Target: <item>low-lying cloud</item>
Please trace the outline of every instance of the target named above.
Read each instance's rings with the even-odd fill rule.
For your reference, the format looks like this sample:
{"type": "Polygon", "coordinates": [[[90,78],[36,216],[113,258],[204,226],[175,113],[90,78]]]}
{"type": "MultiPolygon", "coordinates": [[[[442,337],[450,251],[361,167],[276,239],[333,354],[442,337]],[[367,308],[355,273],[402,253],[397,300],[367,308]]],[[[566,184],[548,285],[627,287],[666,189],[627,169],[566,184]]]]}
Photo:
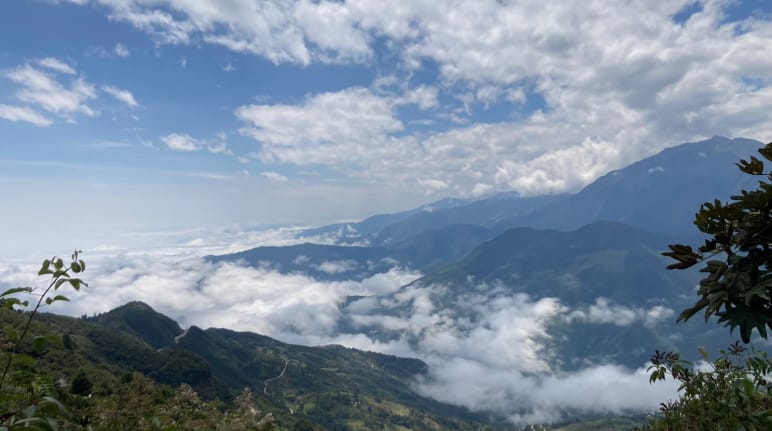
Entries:
{"type": "MultiPolygon", "coordinates": [[[[429,372],[415,381],[415,390],[423,395],[478,411],[490,411],[519,423],[559,421],[566,414],[596,414],[653,411],[659,403],[675,396],[676,388],[672,382],[650,386],[644,368],[632,370],[613,364],[599,364],[567,373],[555,366],[552,337],[547,329],[551,322],[578,319],[586,322],[628,324],[638,322],[653,325],[669,311],[661,308],[642,309],[627,307],[599,298],[591,306],[570,308],[555,298],[537,298],[524,294],[511,294],[501,285],[482,285],[471,291],[457,293],[448,286],[408,284],[422,275],[400,265],[360,281],[321,281],[303,273],[280,273],[269,264],[253,267],[231,262],[213,263],[201,257],[215,250],[229,250],[232,246],[214,246],[201,238],[188,241],[183,246],[144,253],[117,251],[88,259],[89,267],[84,276],[90,285],[80,293],[64,292],[74,301],[56,306],[52,311],[74,315],[101,313],[131,300],[141,300],[180,322],[182,326],[219,327],[262,333],[288,342],[312,345],[335,343],[366,350],[420,358],[429,365],[429,372]]],[[[0,265],[0,288],[34,284],[36,268],[31,265],[0,265]]],[[[292,243],[291,236],[286,233],[262,233],[266,242],[292,243]]],[[[344,261],[326,263],[333,272],[349,265],[344,261]]]]}
{"type": "Polygon", "coordinates": [[[673,317],[675,311],[661,305],[657,305],[650,308],[630,307],[614,303],[607,298],[598,297],[594,303],[586,307],[578,308],[568,314],[565,318],[569,323],[575,320],[597,323],[612,324],[623,327],[638,322],[642,322],[648,327],[652,327],[661,322],[673,317]]]}

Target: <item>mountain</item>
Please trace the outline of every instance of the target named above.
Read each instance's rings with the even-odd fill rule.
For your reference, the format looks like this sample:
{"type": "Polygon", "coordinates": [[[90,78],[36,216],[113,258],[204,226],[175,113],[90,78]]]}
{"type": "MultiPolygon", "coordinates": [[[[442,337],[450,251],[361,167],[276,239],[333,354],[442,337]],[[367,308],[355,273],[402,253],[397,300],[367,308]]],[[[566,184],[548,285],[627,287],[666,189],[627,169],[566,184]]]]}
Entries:
{"type": "Polygon", "coordinates": [[[429,360],[463,360],[501,372],[570,373],[605,363],[640,368],[655,350],[681,352],[690,359],[697,344],[715,353],[732,341],[725,328],[695,319],[676,326],[676,315],[695,301],[693,288],[701,277],[697,271],[665,271],[668,260],[660,254],[671,243],[679,241],[695,242],[696,230],[690,222],[702,202],[738,193],[740,189],[755,187],[755,179],[739,172],[734,164],[761,146],[756,140],[717,138],[680,145],[603,176],[575,194],[534,198],[505,193],[473,201],[458,201],[436,208],[422,207],[402,213],[372,217],[358,224],[337,225],[315,232],[344,235],[341,244],[259,248],[232,255],[210,257],[214,262],[241,261],[253,265],[267,265],[285,272],[301,272],[322,280],[360,280],[398,265],[420,270],[424,275],[388,294],[339,298],[338,335],[364,337],[380,344],[401,346],[429,360]]]}
{"type": "MultiPolygon", "coordinates": [[[[401,326],[391,324],[394,329],[381,322],[411,322],[417,309],[428,308],[442,314],[442,319],[472,331],[498,309],[490,305],[524,295],[532,301],[553,297],[562,309],[546,325],[548,334],[539,341],[544,345],[544,354],[553,369],[573,370],[595,363],[612,362],[635,368],[646,362],[654,350],[691,351],[695,343],[718,349],[727,346],[731,340],[722,328],[707,328],[697,320],[685,325],[675,325],[675,314],[692,303],[693,287],[700,276],[694,271],[666,271],[667,259],[660,254],[667,241],[662,237],[618,222],[597,222],[569,232],[516,227],[479,245],[458,262],[431,273],[390,294],[368,298],[352,298],[342,306],[343,317],[340,327],[342,332],[365,333],[381,341],[395,340],[406,335],[401,326]]],[[[430,328],[408,335],[408,342],[421,346],[426,336],[432,337],[430,328]]]]}
{"type": "Polygon", "coordinates": [[[443,208],[432,211],[425,211],[417,212],[402,220],[388,225],[379,230],[372,240],[373,244],[389,247],[393,247],[411,240],[422,232],[443,228],[454,225],[475,225],[488,228],[495,226],[512,217],[527,215],[538,209],[557,201],[564,199],[566,195],[559,195],[532,197],[522,197],[515,193],[500,193],[491,197],[448,208],[443,208]]]}
{"type": "Polygon", "coordinates": [[[456,224],[433,229],[423,230],[415,236],[388,247],[348,246],[304,243],[299,245],[259,247],[231,254],[206,257],[211,262],[231,262],[242,263],[255,267],[266,266],[285,274],[292,273],[303,273],[319,280],[331,281],[348,280],[361,280],[386,271],[395,266],[402,266],[423,271],[432,270],[454,262],[463,257],[475,246],[493,236],[492,232],[482,226],[456,224]]]}
{"type": "Polygon", "coordinates": [[[331,281],[335,280],[352,279],[360,280],[368,277],[376,273],[388,271],[395,263],[388,249],[377,247],[328,245],[306,243],[292,246],[275,246],[259,247],[232,254],[206,257],[213,262],[242,262],[254,267],[267,266],[282,273],[304,273],[318,279],[331,281]]]}
{"type": "MultiPolygon", "coordinates": [[[[444,200],[399,213],[372,216],[358,223],[344,223],[308,230],[302,234],[307,237],[325,235],[338,238],[340,244],[363,244],[390,249],[404,249],[424,232],[460,225],[475,225],[489,230],[488,239],[511,228],[524,227],[570,231],[591,223],[601,221],[614,221],[623,223],[665,236],[671,241],[694,238],[697,233],[692,224],[693,215],[702,203],[720,196],[730,196],[742,189],[755,187],[755,180],[737,169],[734,163],[755,153],[762,143],[754,140],[739,138],[714,137],[706,140],[674,146],[624,168],[610,172],[590,184],[577,193],[534,197],[523,197],[513,192],[506,192],[475,200],[444,200]]],[[[424,259],[420,262],[407,262],[418,268],[425,268],[428,260],[424,259]]],[[[469,250],[480,243],[468,242],[469,250]]]]}
{"type": "Polygon", "coordinates": [[[410,210],[389,214],[380,214],[369,217],[359,222],[347,223],[339,223],[305,230],[302,234],[302,237],[312,238],[319,236],[332,236],[337,238],[339,242],[348,244],[366,242],[373,236],[389,225],[400,222],[416,214],[432,212],[438,210],[454,208],[464,205],[470,201],[461,199],[445,198],[410,210]]]}
{"type": "MultiPolygon", "coordinates": [[[[169,338],[180,326],[142,302],[133,302],[98,316],[78,319],[46,313],[38,316],[31,327],[30,338],[42,334],[57,336],[67,340],[62,344],[50,344],[43,353],[28,346],[20,352],[37,358],[37,366],[55,380],[67,382],[80,372],[86,371],[96,393],[109,393],[128,372],[141,372],[160,383],[176,386],[186,382],[204,397],[228,400],[244,387],[250,387],[256,395],[259,408],[274,414],[281,430],[417,429],[436,430],[454,429],[459,430],[493,429],[487,417],[422,397],[412,390],[413,378],[426,372],[426,364],[418,360],[350,349],[339,346],[311,347],[286,344],[262,335],[213,328],[204,330],[194,326],[169,338]]],[[[0,312],[0,326],[20,326],[25,315],[2,308],[0,312]]]]}
{"type": "Polygon", "coordinates": [[[129,303],[94,318],[107,328],[128,333],[147,343],[151,348],[158,349],[173,345],[177,336],[183,333],[182,328],[173,320],[157,312],[144,303],[136,301],[129,303]]]}
{"type": "Polygon", "coordinates": [[[703,202],[736,194],[743,188],[755,188],[757,180],[739,171],[735,165],[740,158],[747,158],[764,144],[758,141],[740,138],[713,137],[707,140],[675,146],[620,170],[612,171],[593,182],[576,194],[537,209],[528,215],[514,215],[496,226],[497,230],[519,226],[564,230],[572,230],[596,221],[617,221],[671,237],[677,237],[697,233],[692,223],[694,215],[703,202]]]}
{"type": "Polygon", "coordinates": [[[528,293],[535,296],[554,296],[570,303],[591,302],[597,297],[602,296],[624,303],[637,304],[653,298],[672,298],[688,291],[691,287],[683,284],[685,274],[656,270],[666,266],[667,259],[660,255],[665,239],[634,227],[614,222],[597,222],[570,232],[524,228],[512,229],[480,245],[459,262],[416,281],[420,284],[442,283],[459,289],[471,284],[502,282],[510,287],[511,291],[528,293]]]}
{"type": "Polygon", "coordinates": [[[380,246],[388,246],[406,241],[423,231],[455,224],[469,224],[487,227],[497,234],[514,227],[572,230],[596,221],[617,221],[669,236],[693,232],[691,220],[701,203],[719,196],[729,196],[744,188],[755,187],[755,180],[739,171],[734,164],[741,158],[747,158],[764,144],[758,141],[742,138],[731,139],[717,136],[706,140],[674,146],[619,170],[612,171],[593,182],[575,194],[529,197],[522,197],[516,193],[500,193],[487,198],[470,201],[454,201],[450,204],[431,204],[396,214],[373,216],[359,223],[339,224],[306,231],[309,235],[323,232],[344,231],[356,232],[356,238],[380,246]]]}

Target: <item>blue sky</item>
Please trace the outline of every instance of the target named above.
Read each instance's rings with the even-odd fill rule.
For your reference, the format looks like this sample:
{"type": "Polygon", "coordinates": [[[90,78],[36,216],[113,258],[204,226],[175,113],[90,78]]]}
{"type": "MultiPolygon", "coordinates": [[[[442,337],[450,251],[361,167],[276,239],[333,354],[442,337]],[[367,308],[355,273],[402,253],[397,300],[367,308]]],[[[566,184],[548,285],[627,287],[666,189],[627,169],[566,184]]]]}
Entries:
{"type": "Polygon", "coordinates": [[[768,140],[772,134],[772,21],[772,7],[767,1],[686,1],[498,2],[491,0],[415,1],[121,0],[8,0],[0,5],[0,186],[6,205],[0,219],[0,232],[9,249],[45,252],[49,244],[108,245],[139,232],[222,226],[325,222],[402,209],[445,196],[476,197],[508,189],[535,195],[577,190],[602,174],[674,144],[719,134],[768,140]]]}

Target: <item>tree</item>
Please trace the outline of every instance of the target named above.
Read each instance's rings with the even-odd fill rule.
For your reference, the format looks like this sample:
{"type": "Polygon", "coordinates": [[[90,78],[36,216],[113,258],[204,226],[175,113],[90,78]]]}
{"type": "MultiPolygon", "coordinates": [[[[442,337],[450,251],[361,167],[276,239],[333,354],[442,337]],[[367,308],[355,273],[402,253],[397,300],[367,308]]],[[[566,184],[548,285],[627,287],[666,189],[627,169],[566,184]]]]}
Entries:
{"type": "Polygon", "coordinates": [[[690,430],[772,430],[772,387],[766,379],[772,370],[772,363],[764,352],[751,351],[738,342],[721,352],[721,356],[716,361],[710,361],[707,352],[700,348],[700,354],[707,365],[696,371],[694,365],[680,358],[677,353],[656,353],[652,358],[650,381],[664,380],[668,376],[680,383],[680,399],[660,404],[660,417],[643,429],[651,431],[690,430]]]}
{"type": "MultiPolygon", "coordinates": [[[[762,338],[767,338],[767,328],[772,328],[772,173],[764,173],[764,162],[753,156],[750,161],[742,160],[736,164],[743,173],[762,177],[756,190],[743,190],[725,203],[717,199],[703,204],[695,216],[694,224],[710,237],[695,252],[690,245],[670,244],[670,251],[663,254],[676,260],[668,269],[688,269],[699,263],[704,264],[700,271],[708,275],[700,281],[697,302],[680,314],[678,321],[685,321],[703,310],[706,321],[715,314],[720,322],[730,327],[730,332],[739,327],[743,343],[750,343],[754,328],[762,338]]],[[[710,361],[706,351],[700,348],[700,354],[707,365],[699,369],[676,353],[657,353],[651,357],[650,382],[672,378],[680,383],[678,401],[661,403],[659,417],[643,429],[655,431],[716,429],[729,430],[755,430],[772,429],[772,387],[767,380],[772,370],[772,363],[765,352],[750,351],[738,342],[722,353],[716,361],[710,361]]],[[[767,160],[772,162],[772,142],[758,151],[767,160]]]]}
{"type": "MultiPolygon", "coordinates": [[[[699,263],[705,264],[700,270],[708,275],[700,281],[698,293],[699,300],[681,313],[678,320],[684,322],[703,309],[706,322],[713,314],[732,331],[739,326],[742,342],[749,343],[754,329],[763,337],[767,339],[767,328],[772,329],[772,171],[765,172],[764,163],[753,155],[749,160],[741,160],[737,165],[742,172],[761,178],[757,189],[749,191],[743,190],[737,195],[731,197],[729,202],[723,203],[718,199],[704,203],[696,214],[694,222],[700,231],[711,236],[695,251],[691,246],[680,244],[669,245],[670,251],[663,254],[676,260],[668,269],[687,269],[699,263]]],[[[759,149],[760,156],[772,163],[772,142],[759,149]]]]}

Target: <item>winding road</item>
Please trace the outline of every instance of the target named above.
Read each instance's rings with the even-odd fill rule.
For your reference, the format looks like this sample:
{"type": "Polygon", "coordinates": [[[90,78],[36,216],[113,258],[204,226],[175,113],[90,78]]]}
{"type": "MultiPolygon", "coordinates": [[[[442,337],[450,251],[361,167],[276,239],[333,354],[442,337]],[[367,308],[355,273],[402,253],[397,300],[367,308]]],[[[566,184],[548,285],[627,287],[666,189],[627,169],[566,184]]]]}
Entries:
{"type": "Polygon", "coordinates": [[[289,363],[289,359],[285,359],[285,364],[281,372],[278,376],[270,378],[264,381],[264,395],[269,396],[268,385],[270,382],[278,379],[282,377],[285,373],[289,363]]]}

